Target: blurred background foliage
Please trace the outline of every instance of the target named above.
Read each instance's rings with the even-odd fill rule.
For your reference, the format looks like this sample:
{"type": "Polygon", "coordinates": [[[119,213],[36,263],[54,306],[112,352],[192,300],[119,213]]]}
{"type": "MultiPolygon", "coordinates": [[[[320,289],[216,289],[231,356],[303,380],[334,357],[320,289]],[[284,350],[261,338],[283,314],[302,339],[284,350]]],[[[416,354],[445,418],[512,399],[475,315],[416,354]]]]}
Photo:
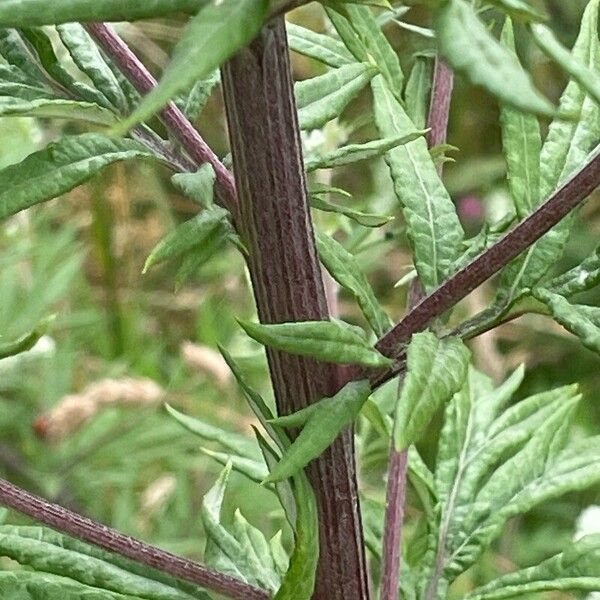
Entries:
{"type": "MultiPolygon", "coordinates": [[[[12,340],[52,313],[57,315],[46,337],[26,356],[0,361],[0,475],[37,493],[173,551],[201,559],[204,541],[198,512],[200,501],[222,467],[200,450],[201,443],[171,419],[154,396],[130,405],[121,400],[92,407],[83,424],[64,425],[49,432],[49,422],[74,393],[85,398],[94,382],[128,377],[142,385],[146,377],[161,387],[160,397],[182,411],[229,430],[251,434],[251,416],[215,347],[223,343],[240,362],[254,385],[267,396],[271,395],[262,351],[238,330],[234,317],[252,318],[253,303],[242,259],[231,249],[214,258],[175,292],[175,275],[168,264],[142,275],[143,262],[157,241],[176,224],[192,216],[197,208],[169,185],[169,173],[141,163],[113,166],[99,177],[65,197],[0,224],[0,334],[12,340]]],[[[528,374],[516,399],[569,382],[580,381],[584,395],[574,436],[600,431],[599,359],[549,320],[530,314],[472,342],[477,366],[498,381],[523,361],[528,374]]],[[[337,215],[314,214],[318,226],[340,236],[359,259],[393,319],[401,318],[406,304],[406,286],[394,286],[411,269],[411,259],[385,165],[380,160],[318,174],[319,181],[351,191],[353,208],[397,217],[383,229],[365,229],[337,215]]],[[[485,217],[501,217],[508,204],[496,103],[489,96],[457,79],[448,142],[457,148],[444,176],[468,233],[476,234],[485,217]]],[[[454,586],[465,590],[497,573],[535,562],[553,553],[575,535],[578,518],[587,507],[600,503],[600,490],[595,489],[561,499],[512,522],[500,542],[454,586]]],[[[380,530],[387,449],[363,421],[359,425],[360,474],[367,531],[380,530]]],[[[0,120],[0,167],[13,163],[75,125],[66,122],[14,118],[0,120]]],[[[238,508],[270,537],[285,522],[273,495],[237,474],[227,496],[227,514],[238,508]]],[[[118,29],[153,71],[160,72],[180,31],[177,19],[123,25],[118,29]]],[[[343,119],[305,140],[307,145],[375,137],[367,93],[351,104],[343,119]]],[[[558,271],[577,263],[593,249],[600,232],[600,208],[593,200],[584,209],[558,271]]],[[[518,39],[521,56],[541,89],[552,99],[559,99],[566,77],[521,35],[518,39]]],[[[562,42],[572,45],[586,0],[548,0],[544,5],[562,42]]],[[[199,130],[220,155],[228,153],[222,96],[216,91],[198,123],[199,130]]],[[[416,54],[431,54],[432,39],[391,23],[385,27],[408,72],[416,54]]],[[[313,4],[292,13],[289,19],[319,31],[328,30],[321,8],[313,4]]],[[[493,281],[480,288],[459,306],[455,320],[482,308],[493,295],[493,281]]],[[[317,75],[322,66],[294,54],[293,65],[298,80],[317,75]]],[[[339,297],[340,317],[361,324],[361,318],[350,297],[339,297]]],[[[427,28],[427,15],[416,8],[403,17],[408,22],[427,28]]],[[[420,448],[427,459],[434,455],[436,427],[420,448]]],[[[419,516],[409,499],[409,525],[418,532],[419,516]]],[[[395,383],[378,392],[383,401],[395,395],[395,383]]],[[[600,530],[600,516],[588,526],[600,530]]],[[[597,292],[584,300],[598,304],[597,292]]]]}

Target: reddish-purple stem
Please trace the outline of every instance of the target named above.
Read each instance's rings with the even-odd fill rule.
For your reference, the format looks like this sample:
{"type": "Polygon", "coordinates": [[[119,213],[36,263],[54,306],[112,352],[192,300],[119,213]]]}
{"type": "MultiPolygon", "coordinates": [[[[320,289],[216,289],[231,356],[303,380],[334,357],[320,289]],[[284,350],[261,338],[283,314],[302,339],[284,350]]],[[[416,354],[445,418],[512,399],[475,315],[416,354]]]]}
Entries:
{"type": "Polygon", "coordinates": [[[450,108],[452,96],[453,84],[453,72],[441,58],[437,57],[435,61],[433,82],[427,126],[429,130],[427,134],[427,140],[430,148],[442,144],[446,142],[450,108]]]}
{"type": "Polygon", "coordinates": [[[269,593],[230,576],[213,570],[140,541],[29,493],[0,478],[0,504],[26,515],[48,526],[85,541],[173,576],[237,600],[269,600],[269,593]]]}
{"type": "MultiPolygon", "coordinates": [[[[223,203],[235,216],[237,201],[233,176],[208,145],[180,109],[173,103],[169,103],[160,113],[162,119],[169,130],[198,164],[209,163],[214,169],[218,186],[218,191],[223,203]]],[[[156,80],[123,40],[119,36],[110,25],[102,23],[88,23],[85,27],[90,34],[107,55],[111,57],[119,68],[141,94],[146,94],[156,87],[156,80]]]]}

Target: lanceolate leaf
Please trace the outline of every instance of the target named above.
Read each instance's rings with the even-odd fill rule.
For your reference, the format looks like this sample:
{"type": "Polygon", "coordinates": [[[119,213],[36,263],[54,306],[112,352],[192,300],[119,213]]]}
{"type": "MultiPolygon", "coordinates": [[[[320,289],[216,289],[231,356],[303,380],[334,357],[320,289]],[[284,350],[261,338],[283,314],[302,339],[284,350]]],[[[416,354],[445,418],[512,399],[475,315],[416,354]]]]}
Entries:
{"type": "Polygon", "coordinates": [[[113,125],[116,121],[116,116],[110,111],[96,104],[80,101],[60,99],[48,99],[44,98],[27,100],[2,95],[2,88],[0,84],[0,116],[17,116],[79,120],[91,123],[108,126],[113,125]]]}
{"type": "Polygon", "coordinates": [[[295,90],[299,120],[301,128],[306,130],[319,128],[329,121],[339,116],[350,102],[369,82],[376,73],[376,68],[367,63],[353,63],[330,71],[320,76],[296,83],[295,90]]]}
{"type": "Polygon", "coordinates": [[[472,83],[483,87],[505,104],[525,112],[548,116],[553,116],[556,112],[551,103],[537,91],[528,75],[523,69],[514,55],[497,41],[490,33],[485,25],[476,15],[472,6],[463,0],[448,0],[435,13],[435,25],[440,53],[456,71],[463,73],[472,83]]]}
{"type": "Polygon", "coordinates": [[[216,178],[214,170],[210,164],[205,163],[194,173],[179,173],[174,175],[171,179],[172,183],[176,187],[184,194],[198,203],[205,208],[213,207],[214,201],[214,186],[216,178]]]}
{"type": "Polygon", "coordinates": [[[27,27],[41,25],[49,25],[68,22],[101,21],[129,21],[167,15],[180,11],[195,13],[208,0],[137,0],[126,2],[119,0],[69,0],[69,2],[46,2],[42,0],[3,0],[0,6],[0,25],[6,27],[27,27]]]}
{"type": "Polygon", "coordinates": [[[414,335],[407,351],[407,372],[398,401],[395,417],[393,437],[396,450],[400,451],[406,449],[419,439],[440,406],[451,398],[461,388],[466,376],[470,352],[458,338],[438,339],[432,332],[424,332],[414,335]]]}
{"type": "Polygon", "coordinates": [[[80,70],[88,76],[94,85],[118,111],[124,114],[128,109],[128,102],[119,82],[116,76],[101,54],[97,46],[85,29],[79,23],[70,23],[57,26],[57,30],[62,42],[69,51],[71,57],[80,70]]]}
{"type": "Polygon", "coordinates": [[[547,19],[547,15],[540,12],[531,5],[528,0],[491,0],[490,3],[496,5],[510,16],[519,19],[526,21],[542,21],[547,19]]]}
{"type": "Polygon", "coordinates": [[[334,396],[322,400],[311,409],[307,419],[299,435],[289,448],[285,451],[281,460],[271,471],[265,482],[275,482],[293,476],[315,458],[321,455],[338,436],[343,429],[355,420],[370,392],[370,385],[368,380],[363,380],[356,382],[350,382],[334,396]]]}
{"type": "Polygon", "coordinates": [[[192,219],[183,223],[159,242],[157,246],[153,249],[144,266],[144,273],[153,266],[167,260],[183,255],[206,242],[216,229],[224,229],[233,231],[228,219],[228,211],[214,205],[212,208],[204,210],[192,219]]]}
{"type": "Polygon", "coordinates": [[[383,215],[361,212],[348,207],[330,202],[324,199],[319,195],[315,194],[311,194],[309,201],[312,208],[326,212],[341,214],[353,220],[362,226],[375,228],[380,227],[390,222],[395,217],[383,215]]]}
{"type": "Polygon", "coordinates": [[[29,350],[35,345],[46,332],[50,323],[54,320],[54,316],[40,322],[31,332],[24,335],[15,341],[7,342],[0,337],[0,360],[6,358],[20,354],[29,350]]]}
{"type": "MultiPolygon", "coordinates": [[[[41,598],[32,591],[36,589],[51,590],[54,584],[66,594],[71,587],[74,592],[79,589],[82,595],[62,595],[55,598],[89,598],[86,594],[95,591],[96,595],[90,595],[89,599],[118,598],[142,597],[151,600],[190,600],[197,598],[208,600],[208,595],[193,585],[180,583],[168,576],[157,574],[150,569],[47,529],[39,527],[5,526],[0,527],[0,552],[23,565],[34,568],[37,572],[31,581],[33,585],[29,588],[27,576],[21,578],[21,571],[11,582],[10,578],[3,579],[0,572],[0,591],[31,589],[31,596],[13,595],[9,593],[6,598],[41,598]],[[49,584],[47,589],[38,585],[45,581],[49,584]],[[17,582],[23,585],[20,589],[17,582]],[[62,589],[63,582],[66,586],[62,589]]],[[[48,598],[55,597],[43,595],[48,598]]]]}
{"type": "Polygon", "coordinates": [[[291,49],[299,53],[319,61],[332,67],[338,67],[355,62],[354,58],[351,54],[341,42],[327,35],[316,33],[308,29],[292,23],[287,23],[288,42],[291,49]]]}
{"type": "Polygon", "coordinates": [[[426,128],[433,73],[433,66],[431,58],[420,56],[415,57],[415,63],[410,73],[404,93],[404,98],[407,114],[417,128],[426,128]]]}
{"type": "MultiPolygon", "coordinates": [[[[579,114],[580,118],[576,121],[557,119],[551,123],[540,157],[540,189],[539,202],[545,200],[549,195],[587,162],[590,152],[597,145],[598,139],[597,133],[600,129],[600,107],[576,81],[571,81],[562,95],[560,105],[561,114],[579,114]]],[[[507,306],[526,289],[537,284],[561,255],[568,236],[573,217],[567,217],[520,257],[511,263],[504,271],[501,277],[498,299],[507,306]]],[[[598,13],[600,4],[598,0],[592,0],[588,5],[582,21],[581,31],[573,50],[573,58],[584,62],[589,68],[596,69],[600,68],[600,44],[598,40],[598,13]]]]}
{"type": "MultiPolygon", "coordinates": [[[[507,163],[507,173],[509,186],[517,214],[520,219],[527,217],[539,203],[541,138],[540,127],[536,116],[522,112],[511,107],[502,105],[501,110],[502,138],[504,155],[507,163]]],[[[502,34],[502,41],[505,46],[514,53],[515,49],[512,22],[508,18],[502,34]]]]}
{"type": "Polygon", "coordinates": [[[372,289],[354,256],[330,236],[317,232],[317,242],[320,258],[326,269],[337,282],[355,296],[364,315],[378,337],[382,336],[391,326],[391,320],[379,304],[372,289]]]}
{"type": "MultiPolygon", "coordinates": [[[[396,194],[403,207],[408,229],[408,234],[414,248],[416,268],[426,291],[431,292],[440,285],[452,269],[454,261],[458,258],[464,235],[453,203],[440,179],[424,139],[418,139],[410,143],[396,148],[387,153],[386,160],[390,168],[396,194]]],[[[376,123],[381,135],[385,137],[399,136],[414,131],[415,127],[382,78],[378,76],[372,82],[374,98],[376,123]]]]}
{"type": "Polygon", "coordinates": [[[506,598],[515,598],[546,591],[558,590],[563,591],[579,591],[588,592],[600,590],[600,535],[590,535],[579,540],[569,546],[561,553],[535,566],[511,573],[494,580],[489,583],[465,596],[465,600],[502,600],[506,598]]]}
{"type": "Polygon", "coordinates": [[[22,162],[0,171],[0,218],[4,218],[36,204],[49,200],[67,192],[84,182],[107,165],[120,161],[138,158],[156,158],[144,146],[132,140],[118,139],[97,134],[82,134],[84,135],[64,137],[60,141],[52,143],[43,150],[30,155],[22,162]]]}
{"type": "Polygon", "coordinates": [[[600,77],[596,71],[590,68],[582,61],[572,55],[556,38],[551,30],[545,26],[540,24],[532,24],[531,29],[534,38],[539,47],[551,58],[565,70],[571,77],[575,81],[598,103],[600,103],[600,77]]]}
{"type": "Polygon", "coordinates": [[[357,364],[374,367],[383,366],[389,366],[393,361],[382,355],[367,341],[363,331],[356,327],[338,320],[328,321],[309,321],[292,323],[272,324],[257,324],[246,322],[239,322],[242,327],[250,337],[265,345],[294,354],[307,355],[321,361],[344,364],[357,364]]]}
{"type": "Polygon", "coordinates": [[[549,282],[546,287],[551,291],[562,296],[567,297],[592,288],[600,284],[600,246],[590,255],[583,262],[572,269],[556,277],[549,282]]]}
{"type": "Polygon", "coordinates": [[[265,19],[268,6],[268,0],[221,0],[223,1],[205,3],[183,32],[181,38],[174,51],[172,61],[163,74],[158,86],[146,96],[138,109],[120,125],[120,130],[125,131],[154,114],[178,93],[191,87],[194,82],[207,76],[236,52],[249,43],[258,33],[265,19]]]}
{"type": "Polygon", "coordinates": [[[403,145],[415,140],[424,135],[425,131],[415,131],[406,135],[390,138],[386,138],[360,144],[351,144],[341,147],[329,154],[324,156],[307,156],[305,163],[305,170],[309,172],[319,169],[328,169],[378,157],[398,146],[403,145]]]}
{"type": "Polygon", "coordinates": [[[564,297],[544,289],[534,289],[533,292],[534,297],[544,303],[548,308],[552,317],[566,329],[578,337],[584,346],[593,351],[600,353],[600,308],[594,306],[578,305],[569,303],[564,297]]]}

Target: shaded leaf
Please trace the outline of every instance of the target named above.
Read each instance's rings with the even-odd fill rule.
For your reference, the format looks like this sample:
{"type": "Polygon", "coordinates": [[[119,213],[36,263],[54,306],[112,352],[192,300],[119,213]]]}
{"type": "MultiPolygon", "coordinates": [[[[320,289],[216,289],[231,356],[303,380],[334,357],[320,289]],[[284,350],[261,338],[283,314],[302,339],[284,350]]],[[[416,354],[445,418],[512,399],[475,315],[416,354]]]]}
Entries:
{"type": "Polygon", "coordinates": [[[294,354],[307,355],[321,361],[344,364],[358,364],[366,366],[378,367],[389,366],[393,361],[379,353],[366,339],[363,331],[340,320],[331,320],[327,321],[309,321],[292,323],[270,324],[257,324],[240,321],[240,324],[247,334],[262,344],[294,354]]]}
{"type": "Polygon", "coordinates": [[[370,227],[375,228],[380,227],[390,222],[394,217],[363,212],[352,209],[343,205],[332,203],[320,197],[319,195],[311,194],[309,201],[312,208],[326,212],[336,213],[348,217],[364,227],[370,227]]]}
{"type": "Polygon", "coordinates": [[[292,23],[287,23],[288,42],[291,49],[299,53],[319,61],[332,67],[338,67],[355,62],[355,59],[341,42],[327,35],[316,33],[308,29],[292,23]]]}

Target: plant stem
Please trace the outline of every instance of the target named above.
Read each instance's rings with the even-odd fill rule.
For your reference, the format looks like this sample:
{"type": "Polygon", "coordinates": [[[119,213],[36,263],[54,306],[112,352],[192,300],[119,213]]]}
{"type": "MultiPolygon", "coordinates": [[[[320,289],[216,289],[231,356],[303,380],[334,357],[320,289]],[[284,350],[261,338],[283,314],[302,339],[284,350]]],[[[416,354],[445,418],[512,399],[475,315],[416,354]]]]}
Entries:
{"type": "Polygon", "coordinates": [[[0,504],[26,515],[48,526],[85,541],[173,576],[237,600],[268,600],[270,596],[267,592],[227,575],[207,568],[197,563],[187,560],[125,535],[103,525],[29,493],[0,478],[0,504]]]}
{"type": "MultiPolygon", "coordinates": [[[[161,118],[174,136],[196,162],[200,165],[206,162],[212,165],[215,172],[218,186],[218,195],[225,207],[235,215],[236,201],[235,185],[232,175],[204,140],[180,109],[173,103],[169,103],[161,112],[161,118]]],[[[152,90],[157,84],[156,80],[128,46],[118,35],[111,26],[103,23],[88,23],[85,27],[90,34],[141,94],[145,94],[152,90]]]]}
{"type": "MultiPolygon", "coordinates": [[[[430,148],[442,144],[446,142],[450,108],[452,96],[454,78],[452,71],[440,57],[436,57],[435,61],[433,82],[427,126],[429,130],[427,134],[427,140],[430,148]]],[[[443,163],[437,168],[441,175],[443,167],[443,163]]]]}
{"type": "MultiPolygon", "coordinates": [[[[380,339],[376,346],[379,351],[391,357],[398,357],[414,332],[422,331],[435,318],[443,314],[532,245],[588,197],[600,183],[600,153],[597,153],[587,164],[530,215],[495,244],[451,277],[410,311],[394,328],[380,339]]],[[[373,377],[378,386],[389,379],[389,374],[381,373],[373,377]]]]}
{"type": "MultiPolygon", "coordinates": [[[[225,65],[222,75],[240,211],[239,227],[244,242],[249,251],[248,264],[260,320],[264,323],[328,319],[329,315],[326,297],[318,261],[308,203],[284,19],[278,16],[267,24],[254,42],[225,65]]],[[[321,542],[316,587],[313,598],[321,600],[363,600],[368,598],[368,584],[355,473],[353,433],[349,427],[322,456],[309,466],[308,473],[318,501],[321,542]]],[[[279,414],[287,414],[303,408],[323,397],[338,391],[344,379],[340,367],[273,350],[266,349],[279,414]]]]}

